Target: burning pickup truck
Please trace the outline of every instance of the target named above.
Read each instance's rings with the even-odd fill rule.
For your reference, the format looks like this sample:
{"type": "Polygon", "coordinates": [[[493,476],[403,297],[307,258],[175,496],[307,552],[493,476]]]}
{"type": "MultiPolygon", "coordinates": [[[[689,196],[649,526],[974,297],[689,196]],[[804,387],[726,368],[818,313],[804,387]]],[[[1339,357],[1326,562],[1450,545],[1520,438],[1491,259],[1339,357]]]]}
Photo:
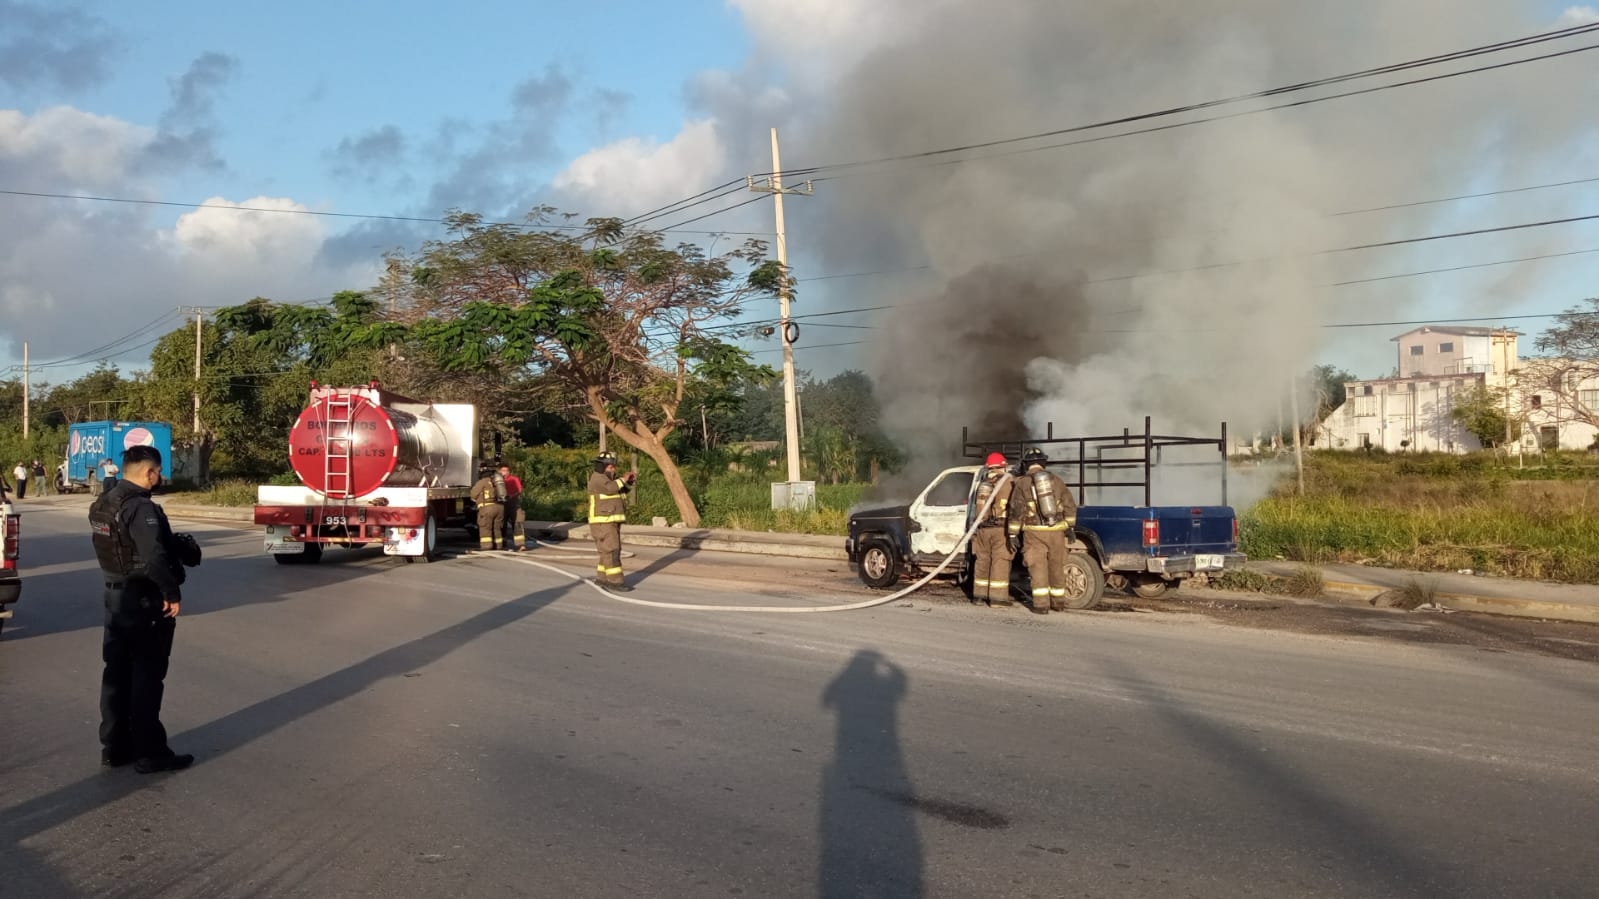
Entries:
{"type": "MultiPolygon", "coordinates": [[[[1216,574],[1243,566],[1248,559],[1238,551],[1237,515],[1227,503],[1226,423],[1222,424],[1220,439],[1156,435],[1147,416],[1142,434],[1126,430],[1115,436],[1055,438],[1052,424],[1045,439],[972,442],[963,430],[963,456],[979,460],[996,451],[1015,461],[1027,449],[1038,448],[1051,458],[1050,469],[1077,495],[1078,509],[1068,548],[1066,604],[1072,609],[1090,609],[1099,603],[1106,586],[1154,599],[1196,574],[1216,574]],[[1202,471],[1216,469],[1221,505],[1153,506],[1153,487],[1162,473],[1202,471]],[[1134,499],[1141,492],[1143,505],[1104,504],[1107,499],[1134,499]]],[[[850,518],[846,550],[863,583],[883,590],[935,566],[952,553],[961,553],[950,569],[963,584],[969,582],[972,565],[971,549],[962,540],[976,513],[976,495],[981,465],[966,465],[944,469],[910,504],[857,511],[850,518]]],[[[1010,584],[1025,598],[1030,594],[1026,570],[1017,556],[1010,584]]]]}

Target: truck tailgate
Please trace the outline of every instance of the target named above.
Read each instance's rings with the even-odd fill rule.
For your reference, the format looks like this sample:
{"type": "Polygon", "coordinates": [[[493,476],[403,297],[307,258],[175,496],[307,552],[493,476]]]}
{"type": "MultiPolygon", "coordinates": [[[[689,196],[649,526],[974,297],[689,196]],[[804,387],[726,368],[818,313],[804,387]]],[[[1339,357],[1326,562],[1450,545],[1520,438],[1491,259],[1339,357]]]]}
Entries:
{"type": "Polygon", "coordinates": [[[1108,555],[1135,554],[1147,556],[1170,556],[1200,553],[1229,553],[1235,551],[1234,525],[1235,511],[1229,506],[1159,506],[1155,507],[1085,506],[1078,510],[1077,525],[1093,532],[1100,540],[1104,550],[1108,555]],[[1158,540],[1152,545],[1146,544],[1146,521],[1158,525],[1158,540]]]}

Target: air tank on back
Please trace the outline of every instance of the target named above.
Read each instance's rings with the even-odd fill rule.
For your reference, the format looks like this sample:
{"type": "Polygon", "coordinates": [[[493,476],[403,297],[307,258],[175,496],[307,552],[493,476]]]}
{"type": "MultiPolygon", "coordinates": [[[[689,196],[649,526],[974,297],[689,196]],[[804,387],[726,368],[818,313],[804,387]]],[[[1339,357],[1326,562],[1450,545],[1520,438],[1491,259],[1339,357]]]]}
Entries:
{"type": "Polygon", "coordinates": [[[289,434],[290,464],[302,484],[331,499],[359,498],[386,487],[457,487],[470,485],[475,434],[475,406],[425,403],[389,393],[373,384],[365,387],[312,387],[310,401],[295,422],[289,434]]]}

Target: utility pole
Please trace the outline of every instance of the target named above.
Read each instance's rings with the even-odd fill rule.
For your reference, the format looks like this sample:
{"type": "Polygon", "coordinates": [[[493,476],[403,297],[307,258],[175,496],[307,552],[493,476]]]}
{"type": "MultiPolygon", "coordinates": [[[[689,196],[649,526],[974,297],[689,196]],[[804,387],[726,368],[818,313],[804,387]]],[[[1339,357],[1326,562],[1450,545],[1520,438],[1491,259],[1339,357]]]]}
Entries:
{"type": "Polygon", "coordinates": [[[198,305],[195,309],[195,353],[194,374],[195,382],[193,400],[193,426],[194,438],[198,446],[200,438],[201,374],[202,350],[202,334],[203,312],[198,305]]]}
{"type": "Polygon", "coordinates": [[[764,184],[757,184],[753,175],[747,178],[748,190],[774,194],[775,224],[778,260],[782,270],[783,280],[780,287],[780,322],[779,335],[782,342],[784,387],[785,439],[787,454],[787,480],[791,483],[801,481],[801,473],[797,401],[790,321],[790,295],[783,199],[785,194],[812,195],[813,189],[812,182],[806,181],[803,187],[786,189],[782,185],[778,130],[771,128],[772,174],[764,184]]]}
{"type": "Polygon", "coordinates": [[[29,346],[27,341],[23,342],[24,359],[23,363],[24,385],[23,393],[22,434],[24,441],[29,437],[29,396],[31,389],[29,354],[29,346]]]}

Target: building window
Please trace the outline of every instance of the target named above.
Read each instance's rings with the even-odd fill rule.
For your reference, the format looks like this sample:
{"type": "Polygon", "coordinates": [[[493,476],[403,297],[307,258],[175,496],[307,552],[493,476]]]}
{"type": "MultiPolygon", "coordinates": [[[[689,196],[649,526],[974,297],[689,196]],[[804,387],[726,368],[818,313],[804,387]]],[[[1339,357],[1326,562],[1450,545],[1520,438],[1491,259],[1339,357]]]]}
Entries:
{"type": "Polygon", "coordinates": [[[1423,355],[1424,349],[1422,345],[1413,345],[1409,348],[1411,356],[1418,356],[1423,355]]]}
{"type": "Polygon", "coordinates": [[[1594,389],[1590,390],[1582,390],[1578,391],[1578,399],[1581,404],[1591,411],[1599,411],[1599,389],[1594,389]]]}
{"type": "Polygon", "coordinates": [[[1417,388],[1417,383],[1413,381],[1407,384],[1408,392],[1415,393],[1417,388]]]}
{"type": "Polygon", "coordinates": [[[1541,409],[1541,395],[1535,394],[1530,397],[1530,406],[1534,409],[1541,409]]]}
{"type": "Polygon", "coordinates": [[[1363,395],[1368,396],[1373,395],[1373,385],[1364,385],[1363,390],[1363,395]]]}
{"type": "Polygon", "coordinates": [[[1444,342],[1439,345],[1439,353],[1454,353],[1454,342],[1444,342]]]}
{"type": "Polygon", "coordinates": [[[1372,417],[1377,415],[1377,402],[1375,397],[1365,396],[1355,398],[1353,408],[1353,413],[1355,417],[1372,417]]]}

